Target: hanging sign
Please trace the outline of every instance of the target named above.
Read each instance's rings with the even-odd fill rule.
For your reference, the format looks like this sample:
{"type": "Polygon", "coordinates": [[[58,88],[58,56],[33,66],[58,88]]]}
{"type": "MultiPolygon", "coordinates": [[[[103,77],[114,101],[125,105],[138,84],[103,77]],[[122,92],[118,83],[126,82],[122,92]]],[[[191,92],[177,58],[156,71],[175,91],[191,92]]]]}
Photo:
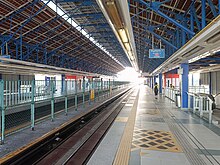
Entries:
{"type": "Polygon", "coordinates": [[[149,49],[149,58],[165,58],[165,49],[149,49]]]}
{"type": "MultiPolygon", "coordinates": [[[[10,59],[10,55],[0,55],[0,58],[5,58],[10,59]]],[[[1,60],[0,61],[0,62],[5,63],[10,63],[2,60],[1,60]]]]}

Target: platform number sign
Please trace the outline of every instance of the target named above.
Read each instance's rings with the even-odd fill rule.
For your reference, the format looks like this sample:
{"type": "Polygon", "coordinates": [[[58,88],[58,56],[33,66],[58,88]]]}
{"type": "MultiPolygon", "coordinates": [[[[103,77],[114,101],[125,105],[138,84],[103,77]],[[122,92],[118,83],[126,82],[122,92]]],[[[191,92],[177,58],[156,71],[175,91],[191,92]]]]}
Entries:
{"type": "Polygon", "coordinates": [[[165,49],[149,49],[149,58],[165,58],[165,49]]]}

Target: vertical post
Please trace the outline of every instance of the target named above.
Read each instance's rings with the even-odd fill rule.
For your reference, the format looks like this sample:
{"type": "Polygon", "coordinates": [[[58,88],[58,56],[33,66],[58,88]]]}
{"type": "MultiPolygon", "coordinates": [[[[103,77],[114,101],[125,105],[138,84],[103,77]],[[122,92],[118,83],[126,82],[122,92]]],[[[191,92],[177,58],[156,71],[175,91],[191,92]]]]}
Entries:
{"type": "MultiPolygon", "coordinates": [[[[192,5],[190,9],[190,30],[193,31],[194,31],[194,18],[193,13],[194,5],[192,5]]],[[[190,35],[192,39],[193,36],[194,35],[190,35]]]]}
{"type": "Polygon", "coordinates": [[[182,65],[181,63],[181,67],[183,70],[183,74],[181,76],[181,82],[182,80],[181,87],[181,98],[182,108],[188,108],[188,93],[187,95],[188,89],[188,80],[189,68],[189,64],[187,63],[183,63],[182,65]]]}
{"type": "Polygon", "coordinates": [[[211,72],[209,72],[209,94],[212,94],[212,79],[211,72]]]}
{"type": "Polygon", "coordinates": [[[78,100],[77,93],[78,93],[77,86],[77,79],[75,79],[75,111],[79,110],[78,109],[78,103],[77,105],[78,101],[77,98],[78,100]]]}
{"type": "Polygon", "coordinates": [[[219,8],[218,12],[219,10],[218,14],[220,15],[220,0],[218,0],[218,10],[219,8]]]}
{"type": "Polygon", "coordinates": [[[62,74],[61,77],[62,77],[61,80],[62,81],[61,84],[61,93],[63,94],[64,91],[65,93],[65,84],[66,86],[65,81],[65,75],[62,74]]]}
{"type": "Polygon", "coordinates": [[[206,0],[202,0],[202,30],[206,25],[206,0]]]}
{"type": "Polygon", "coordinates": [[[85,109],[85,77],[83,75],[83,87],[82,85],[83,91],[83,106],[85,109]]]}
{"type": "Polygon", "coordinates": [[[101,78],[101,92],[103,95],[103,78],[101,78]]]}
{"type": "Polygon", "coordinates": [[[87,80],[89,81],[89,91],[88,89],[89,95],[89,106],[91,103],[91,86],[90,82],[91,84],[91,79],[87,80]]]}
{"type": "Polygon", "coordinates": [[[153,79],[153,86],[154,88],[154,84],[156,83],[156,76],[154,76],[153,79]]]}
{"type": "Polygon", "coordinates": [[[5,114],[4,99],[4,81],[2,80],[0,80],[0,103],[1,117],[1,144],[4,144],[5,132],[5,114]]]}
{"type": "Polygon", "coordinates": [[[180,46],[183,46],[186,42],[186,33],[183,29],[182,32],[182,45],[180,46]]]}
{"type": "Polygon", "coordinates": [[[153,89],[154,84],[153,79],[153,77],[151,77],[151,88],[153,89]]]}
{"type": "Polygon", "coordinates": [[[93,78],[92,82],[92,86],[93,94],[93,100],[95,103],[95,82],[93,78]]]}
{"type": "Polygon", "coordinates": [[[64,81],[65,85],[64,87],[65,93],[65,115],[67,115],[68,111],[68,103],[67,90],[67,80],[64,81]]]}
{"type": "Polygon", "coordinates": [[[35,80],[32,80],[31,87],[31,129],[33,132],[35,125],[35,103],[34,99],[35,93],[35,80]]]}
{"type": "Polygon", "coordinates": [[[177,47],[179,48],[181,44],[180,43],[179,30],[177,27],[176,32],[176,37],[177,47]]]}
{"type": "Polygon", "coordinates": [[[100,85],[100,80],[98,80],[98,85],[97,83],[98,87],[98,99],[99,101],[100,93],[100,87],[101,83],[100,85]]]}
{"type": "Polygon", "coordinates": [[[108,87],[109,95],[110,97],[111,91],[111,83],[110,85],[111,81],[110,78],[108,82],[108,87]]]}
{"type": "Polygon", "coordinates": [[[54,81],[52,81],[50,82],[51,86],[51,121],[54,121],[54,81]]]}
{"type": "Polygon", "coordinates": [[[162,94],[162,73],[159,73],[159,93],[162,94]]]}
{"type": "Polygon", "coordinates": [[[19,39],[20,43],[20,60],[23,60],[23,56],[21,55],[23,55],[22,48],[22,32],[20,35],[20,41],[19,39]]]}

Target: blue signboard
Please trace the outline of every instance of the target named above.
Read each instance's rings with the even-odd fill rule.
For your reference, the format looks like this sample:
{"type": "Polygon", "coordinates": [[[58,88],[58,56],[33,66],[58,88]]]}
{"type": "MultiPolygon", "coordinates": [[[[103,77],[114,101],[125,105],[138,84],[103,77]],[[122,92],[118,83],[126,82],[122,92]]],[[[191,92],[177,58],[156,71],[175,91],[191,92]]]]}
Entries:
{"type": "Polygon", "coordinates": [[[149,58],[165,58],[165,49],[149,49],[149,58]]]}
{"type": "MultiPolygon", "coordinates": [[[[1,58],[5,58],[10,59],[10,55],[0,55],[1,58]]],[[[1,60],[0,61],[0,62],[4,63],[8,63],[9,62],[5,62],[1,60]]]]}

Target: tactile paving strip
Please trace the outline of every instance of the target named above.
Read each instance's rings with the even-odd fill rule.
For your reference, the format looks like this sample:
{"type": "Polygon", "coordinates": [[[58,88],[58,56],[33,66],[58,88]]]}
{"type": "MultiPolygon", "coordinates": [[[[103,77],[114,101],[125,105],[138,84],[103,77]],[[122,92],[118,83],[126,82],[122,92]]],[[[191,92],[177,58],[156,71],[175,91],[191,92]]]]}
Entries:
{"type": "Polygon", "coordinates": [[[140,148],[150,150],[155,150],[171,152],[182,152],[182,150],[180,146],[175,139],[172,133],[170,132],[162,131],[150,130],[146,130],[135,128],[133,135],[132,145],[132,149],[130,150],[135,150],[140,148]]]}

